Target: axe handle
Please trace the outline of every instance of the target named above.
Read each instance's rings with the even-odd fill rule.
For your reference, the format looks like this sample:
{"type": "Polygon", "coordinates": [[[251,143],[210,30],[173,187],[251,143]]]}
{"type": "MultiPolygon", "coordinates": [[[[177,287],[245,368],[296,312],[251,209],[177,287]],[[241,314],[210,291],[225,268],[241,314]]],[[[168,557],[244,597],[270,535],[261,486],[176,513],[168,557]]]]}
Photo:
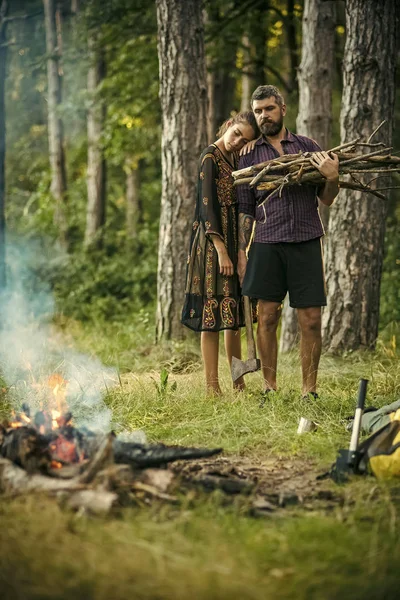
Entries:
{"type": "Polygon", "coordinates": [[[254,337],[252,311],[250,299],[248,296],[244,296],[244,309],[246,330],[247,344],[248,359],[256,359],[256,349],[254,337]]]}
{"type": "Polygon", "coordinates": [[[367,391],[368,379],[361,379],[359,384],[358,399],[354,419],[350,444],[349,451],[354,452],[357,450],[359,437],[361,426],[361,421],[365,404],[366,395],[367,391]]]}

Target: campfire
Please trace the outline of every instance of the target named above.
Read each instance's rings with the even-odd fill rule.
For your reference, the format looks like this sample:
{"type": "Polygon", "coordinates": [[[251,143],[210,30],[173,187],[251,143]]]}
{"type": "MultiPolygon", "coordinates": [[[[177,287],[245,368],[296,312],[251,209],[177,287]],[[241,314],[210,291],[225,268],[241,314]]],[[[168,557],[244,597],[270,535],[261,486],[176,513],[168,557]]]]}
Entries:
{"type": "Polygon", "coordinates": [[[60,375],[53,375],[42,385],[35,383],[35,387],[41,400],[39,409],[34,411],[28,403],[23,404],[18,412],[12,415],[11,419],[0,426],[0,492],[13,495],[34,491],[42,491],[53,494],[68,493],[70,505],[76,508],[88,508],[94,512],[106,512],[123,497],[126,502],[126,494],[153,497],[174,501],[166,492],[175,476],[173,472],[166,469],[168,464],[175,461],[210,457],[221,452],[220,448],[213,449],[172,446],[161,444],[143,444],[118,438],[114,433],[102,434],[74,424],[73,414],[68,410],[67,400],[68,384],[60,375]]]}
{"type": "Polygon", "coordinates": [[[54,496],[69,509],[104,515],[112,509],[128,505],[144,506],[154,501],[178,503],[180,494],[197,489],[208,492],[219,490],[226,495],[251,495],[248,504],[249,513],[256,516],[269,515],[274,511],[293,503],[320,502],[337,503],[337,498],[328,497],[313,473],[305,479],[303,464],[290,469],[256,466],[250,462],[240,465],[227,458],[217,456],[222,448],[204,448],[145,444],[119,437],[113,433],[102,434],[74,423],[74,418],[68,407],[68,383],[60,376],[52,376],[44,384],[34,383],[41,405],[35,410],[27,403],[22,404],[19,411],[0,426],[0,494],[11,496],[39,492],[54,496]]]}
{"type": "Polygon", "coordinates": [[[83,463],[89,459],[90,449],[88,442],[90,432],[84,433],[73,426],[72,414],[67,407],[66,396],[68,383],[60,374],[54,374],[43,384],[34,383],[34,387],[40,391],[42,408],[33,414],[28,403],[23,403],[18,415],[14,413],[10,421],[2,426],[0,442],[1,454],[23,468],[29,473],[40,472],[51,473],[52,469],[57,469],[79,463],[83,463]]]}

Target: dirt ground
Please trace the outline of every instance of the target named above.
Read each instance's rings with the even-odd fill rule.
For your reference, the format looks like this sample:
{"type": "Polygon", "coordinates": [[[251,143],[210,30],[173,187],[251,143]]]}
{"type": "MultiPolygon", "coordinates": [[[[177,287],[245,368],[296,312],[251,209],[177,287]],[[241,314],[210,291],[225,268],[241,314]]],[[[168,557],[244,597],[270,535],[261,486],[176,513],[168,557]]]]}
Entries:
{"type": "Polygon", "coordinates": [[[246,494],[251,497],[250,512],[255,516],[267,516],[295,506],[310,510],[329,510],[343,502],[343,489],[337,485],[329,478],[318,479],[323,473],[322,469],[317,469],[312,461],[274,457],[261,461],[240,457],[219,457],[195,462],[178,462],[170,467],[175,473],[179,474],[182,482],[188,485],[200,485],[203,489],[211,491],[220,489],[230,496],[234,496],[238,494],[246,494]]]}

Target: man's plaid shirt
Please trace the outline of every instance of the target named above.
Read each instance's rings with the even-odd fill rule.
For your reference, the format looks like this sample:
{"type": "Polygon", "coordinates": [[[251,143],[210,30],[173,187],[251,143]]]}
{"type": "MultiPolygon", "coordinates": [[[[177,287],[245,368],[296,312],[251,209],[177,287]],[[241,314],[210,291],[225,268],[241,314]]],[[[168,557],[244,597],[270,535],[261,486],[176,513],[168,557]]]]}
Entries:
{"type": "MultiPolygon", "coordinates": [[[[239,213],[248,214],[256,218],[256,225],[254,241],[263,243],[300,242],[320,237],[325,233],[319,215],[318,208],[317,187],[305,184],[284,187],[280,198],[278,192],[272,195],[262,207],[258,206],[271,191],[259,191],[246,185],[236,186],[239,209],[239,213]]],[[[240,158],[238,169],[241,169],[279,157],[278,151],[262,137],[256,143],[253,151],[240,158]]],[[[317,143],[309,138],[294,134],[287,130],[287,136],[281,143],[284,154],[296,154],[300,152],[313,152],[322,150],[317,143]]]]}

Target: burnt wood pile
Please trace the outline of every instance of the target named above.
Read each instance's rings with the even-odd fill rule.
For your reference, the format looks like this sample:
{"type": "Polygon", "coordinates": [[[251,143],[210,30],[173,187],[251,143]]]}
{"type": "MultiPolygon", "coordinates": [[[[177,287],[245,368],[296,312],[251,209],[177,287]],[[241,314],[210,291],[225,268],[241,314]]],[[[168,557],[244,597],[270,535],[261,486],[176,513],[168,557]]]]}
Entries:
{"type": "Polygon", "coordinates": [[[142,444],[120,440],[114,434],[100,435],[84,428],[79,429],[73,426],[71,412],[57,418],[55,423],[50,414],[40,410],[31,418],[29,408],[25,406],[14,421],[0,425],[0,492],[6,495],[18,495],[30,492],[43,492],[54,494],[68,495],[67,504],[76,509],[82,508],[94,512],[106,512],[113,506],[131,499],[142,499],[157,498],[174,502],[176,498],[166,493],[176,476],[167,467],[171,462],[209,457],[221,453],[221,448],[197,448],[156,444],[142,444]]]}
{"type": "Polygon", "coordinates": [[[156,501],[177,504],[186,493],[219,491],[228,503],[239,494],[249,514],[255,516],[268,516],[288,506],[301,505],[308,509],[312,506],[330,509],[341,500],[341,496],[326,489],[327,483],[317,481],[315,470],[311,464],[276,458],[271,462],[220,457],[221,448],[198,448],[129,442],[112,434],[100,435],[87,429],[73,427],[71,413],[60,416],[55,422],[43,411],[31,418],[27,407],[13,421],[0,425],[0,494],[7,497],[31,493],[43,493],[56,497],[65,507],[81,512],[103,514],[131,505],[142,507],[156,501]]]}

